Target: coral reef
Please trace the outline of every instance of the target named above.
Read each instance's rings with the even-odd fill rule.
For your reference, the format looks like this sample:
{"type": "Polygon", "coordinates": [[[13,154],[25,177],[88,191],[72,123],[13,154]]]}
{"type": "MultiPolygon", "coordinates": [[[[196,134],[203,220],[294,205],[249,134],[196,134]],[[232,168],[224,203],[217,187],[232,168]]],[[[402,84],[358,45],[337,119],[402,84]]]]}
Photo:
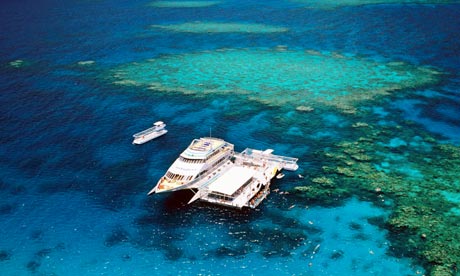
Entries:
{"type": "Polygon", "coordinates": [[[196,8],[212,6],[217,4],[221,2],[217,1],[156,1],[149,4],[148,5],[148,6],[162,8],[196,8]]]}
{"type": "MultiPolygon", "coordinates": [[[[357,114],[356,104],[387,96],[399,89],[415,88],[435,84],[440,80],[439,72],[431,68],[419,67],[404,63],[380,63],[362,58],[337,56],[337,54],[325,54],[313,52],[282,50],[275,49],[267,50],[233,50],[227,49],[178,55],[171,55],[123,65],[113,70],[111,74],[114,84],[123,85],[144,86],[156,91],[173,92],[196,95],[217,94],[228,94],[252,101],[257,101],[268,106],[285,106],[302,111],[312,111],[308,106],[324,105],[334,107],[345,114],[357,114]],[[298,106],[307,106],[299,110],[298,106]]],[[[200,22],[193,25],[175,25],[190,30],[200,27],[200,32],[211,27],[200,22]]],[[[212,29],[239,29],[239,25],[225,25],[213,23],[212,29]]],[[[254,31],[274,28],[260,25],[245,25],[240,28],[250,28],[254,31]]],[[[356,123],[356,128],[365,128],[363,123],[356,123]]]]}
{"type": "Polygon", "coordinates": [[[0,262],[2,261],[6,261],[10,259],[12,254],[9,250],[0,250],[0,262]]]}
{"type": "Polygon", "coordinates": [[[121,243],[129,241],[130,237],[129,233],[122,227],[121,226],[117,226],[112,230],[111,234],[106,237],[104,244],[105,246],[110,247],[117,245],[121,243]]]}
{"type": "Polygon", "coordinates": [[[16,205],[8,204],[4,204],[0,205],[0,215],[7,215],[13,213],[17,207],[16,205]]]}
{"type": "Polygon", "coordinates": [[[297,112],[298,111],[305,112],[310,112],[314,111],[314,108],[310,106],[302,106],[304,105],[296,107],[297,112]]]}
{"type": "Polygon", "coordinates": [[[393,255],[412,256],[423,262],[430,275],[455,275],[457,266],[460,262],[460,245],[456,241],[460,240],[460,214],[455,211],[459,203],[457,197],[460,193],[460,147],[449,144],[438,144],[436,140],[416,128],[400,126],[369,126],[354,128],[356,139],[337,143],[334,147],[323,153],[317,153],[324,157],[326,164],[307,186],[296,186],[293,191],[309,199],[340,198],[352,194],[366,200],[371,200],[376,204],[390,210],[390,216],[383,226],[389,229],[393,255]],[[332,183],[342,183],[339,190],[332,183]],[[397,133],[399,137],[393,137],[397,133]]]}
{"type": "Polygon", "coordinates": [[[289,30],[283,27],[279,27],[260,24],[238,23],[231,23],[209,22],[188,22],[190,23],[185,23],[169,25],[151,25],[152,28],[176,32],[195,33],[274,33],[285,32],[289,30]]]}
{"type": "Polygon", "coordinates": [[[25,61],[20,59],[16,60],[15,60],[8,63],[11,67],[18,68],[19,68],[25,65],[25,61]]]}
{"type": "Polygon", "coordinates": [[[427,4],[431,5],[436,4],[441,4],[458,3],[454,0],[364,0],[366,1],[360,0],[344,0],[340,1],[326,0],[319,1],[315,0],[290,0],[293,2],[299,3],[304,5],[310,8],[316,8],[329,9],[346,6],[358,6],[365,5],[388,4],[399,4],[403,3],[408,4],[427,4]]]}
{"type": "Polygon", "coordinates": [[[332,187],[334,183],[335,182],[331,179],[327,178],[323,176],[322,177],[318,177],[311,180],[313,181],[311,182],[321,184],[323,186],[328,186],[332,187]]]}
{"type": "Polygon", "coordinates": [[[91,60],[86,60],[88,61],[81,61],[77,62],[78,65],[85,66],[91,65],[95,64],[95,61],[91,60]]]}
{"type": "MultiPolygon", "coordinates": [[[[403,91],[408,95],[412,89],[430,86],[440,81],[440,72],[430,68],[414,66],[406,63],[381,63],[361,58],[307,51],[292,51],[283,46],[270,50],[219,50],[187,54],[164,56],[140,62],[122,65],[111,72],[112,82],[119,85],[130,85],[148,88],[154,92],[182,93],[196,97],[212,95],[219,97],[229,95],[239,100],[257,102],[264,106],[275,107],[290,115],[277,117],[280,123],[271,124],[272,132],[286,133],[286,139],[300,146],[311,141],[322,150],[315,153],[311,161],[314,168],[292,188],[292,196],[308,204],[338,205],[353,195],[389,210],[389,216],[379,226],[388,229],[391,242],[391,254],[409,256],[421,262],[433,276],[440,271],[449,271],[452,275],[460,258],[460,247],[453,241],[460,240],[456,231],[460,215],[456,201],[460,188],[458,167],[460,167],[459,148],[448,144],[441,144],[410,122],[388,115],[385,121],[372,115],[368,104],[377,106],[385,101],[395,98],[403,91]],[[328,129],[316,135],[308,135],[308,130],[317,128],[323,122],[328,129]],[[299,136],[303,136],[302,142],[298,142],[299,136]],[[322,114],[331,114],[328,119],[322,114]]],[[[293,245],[288,243],[272,249],[267,243],[267,256],[288,256],[293,245]]],[[[231,248],[223,247],[216,250],[216,254],[231,255],[237,250],[247,250],[243,245],[231,248]]],[[[171,259],[180,258],[183,253],[177,247],[169,245],[165,250],[171,259]]],[[[362,239],[369,238],[357,232],[356,237],[362,239]]]]}

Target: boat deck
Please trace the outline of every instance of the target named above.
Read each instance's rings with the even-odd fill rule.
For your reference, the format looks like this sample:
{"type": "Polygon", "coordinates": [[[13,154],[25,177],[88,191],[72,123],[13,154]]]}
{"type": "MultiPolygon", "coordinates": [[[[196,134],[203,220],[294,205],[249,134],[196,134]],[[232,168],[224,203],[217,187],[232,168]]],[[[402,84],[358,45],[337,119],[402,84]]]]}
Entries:
{"type": "Polygon", "coordinates": [[[198,141],[198,139],[194,141],[190,147],[191,150],[200,151],[208,151],[214,148],[217,148],[224,144],[224,142],[223,140],[211,139],[205,139],[207,140],[199,139],[198,141]]]}
{"type": "Polygon", "coordinates": [[[143,144],[147,142],[165,134],[168,132],[165,128],[167,126],[162,121],[158,121],[154,123],[154,126],[140,132],[134,134],[133,137],[134,139],[132,143],[135,144],[143,144]]]}
{"type": "MultiPolygon", "coordinates": [[[[225,146],[226,142],[222,139],[214,138],[208,137],[210,138],[205,138],[197,139],[193,140],[189,147],[181,154],[184,158],[195,159],[202,159],[213,153],[217,149],[225,146]]],[[[227,146],[227,148],[233,150],[233,148],[227,146]]]]}
{"type": "Polygon", "coordinates": [[[247,148],[240,154],[245,155],[257,160],[262,160],[265,162],[271,162],[276,163],[279,165],[280,169],[286,169],[284,170],[294,171],[298,169],[298,163],[297,165],[298,158],[289,157],[278,155],[274,155],[272,154],[273,150],[271,149],[270,149],[263,151],[247,148]]]}
{"type": "Polygon", "coordinates": [[[206,178],[196,183],[193,187],[197,190],[194,197],[188,202],[191,203],[199,199],[199,200],[211,203],[240,209],[244,207],[256,208],[266,197],[270,192],[269,188],[271,180],[281,169],[297,170],[296,158],[285,157],[271,154],[272,150],[264,151],[250,149],[246,149],[241,153],[235,153],[233,162],[229,161],[214,171],[206,178]]]}

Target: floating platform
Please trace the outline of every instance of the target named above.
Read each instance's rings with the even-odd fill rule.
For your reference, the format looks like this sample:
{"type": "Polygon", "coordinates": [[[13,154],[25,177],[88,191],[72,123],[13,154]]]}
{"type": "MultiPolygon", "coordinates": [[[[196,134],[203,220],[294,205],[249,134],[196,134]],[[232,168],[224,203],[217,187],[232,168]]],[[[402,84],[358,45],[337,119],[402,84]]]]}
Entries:
{"type": "Polygon", "coordinates": [[[165,175],[160,180],[156,187],[148,193],[171,192],[187,189],[192,190],[195,194],[188,203],[192,203],[197,200],[240,209],[244,207],[255,208],[265,199],[270,192],[271,179],[283,170],[294,171],[298,169],[297,158],[275,155],[271,149],[263,151],[248,148],[239,153],[233,151],[233,145],[220,139],[208,137],[194,140],[190,145],[173,164],[165,175]],[[203,144],[209,147],[198,148],[195,146],[203,144]]]}
{"type": "Polygon", "coordinates": [[[297,158],[286,157],[272,154],[273,150],[261,151],[248,148],[240,153],[235,153],[233,162],[229,161],[216,175],[203,182],[198,185],[196,195],[188,202],[191,203],[199,199],[199,200],[211,203],[240,209],[244,207],[255,208],[267,197],[270,192],[270,187],[271,181],[282,169],[291,170],[298,170],[297,158]]]}

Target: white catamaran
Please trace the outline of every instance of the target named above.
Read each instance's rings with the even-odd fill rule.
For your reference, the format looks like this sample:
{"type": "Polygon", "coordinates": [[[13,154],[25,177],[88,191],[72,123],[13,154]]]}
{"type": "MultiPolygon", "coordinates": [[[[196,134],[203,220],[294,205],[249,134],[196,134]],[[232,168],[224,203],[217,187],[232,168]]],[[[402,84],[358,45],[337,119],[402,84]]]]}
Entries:
{"type": "Polygon", "coordinates": [[[207,137],[209,138],[194,139],[190,145],[180,155],[171,166],[163,177],[159,180],[157,185],[148,194],[179,190],[187,188],[197,188],[194,184],[205,178],[216,169],[232,157],[234,153],[234,148],[233,144],[228,143],[221,139],[207,137]]]}
{"type": "Polygon", "coordinates": [[[166,124],[162,121],[158,121],[154,123],[153,127],[152,127],[140,132],[133,135],[134,141],[133,139],[133,144],[143,144],[147,142],[165,134],[168,132],[165,128],[166,124]]]}
{"type": "Polygon", "coordinates": [[[195,194],[188,203],[199,199],[206,202],[230,207],[241,208],[245,207],[256,208],[268,194],[271,180],[277,173],[283,169],[295,171],[298,167],[296,158],[273,155],[271,150],[262,151],[247,148],[241,153],[234,153],[234,145],[217,138],[207,137],[194,140],[180,155],[157,184],[148,194],[176,191],[186,189],[192,190],[195,194]]]}

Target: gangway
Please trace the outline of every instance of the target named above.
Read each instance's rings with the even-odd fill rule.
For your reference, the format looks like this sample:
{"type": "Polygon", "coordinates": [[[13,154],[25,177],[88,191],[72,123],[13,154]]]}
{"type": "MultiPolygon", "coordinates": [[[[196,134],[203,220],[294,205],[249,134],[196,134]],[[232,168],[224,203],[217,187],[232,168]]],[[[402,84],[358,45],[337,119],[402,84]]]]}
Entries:
{"type": "Polygon", "coordinates": [[[288,157],[279,155],[275,155],[271,153],[274,151],[270,149],[263,151],[247,148],[241,153],[242,156],[249,157],[255,160],[261,160],[264,162],[269,162],[278,164],[279,168],[291,171],[294,171],[298,169],[298,163],[297,165],[298,158],[288,157]]]}

